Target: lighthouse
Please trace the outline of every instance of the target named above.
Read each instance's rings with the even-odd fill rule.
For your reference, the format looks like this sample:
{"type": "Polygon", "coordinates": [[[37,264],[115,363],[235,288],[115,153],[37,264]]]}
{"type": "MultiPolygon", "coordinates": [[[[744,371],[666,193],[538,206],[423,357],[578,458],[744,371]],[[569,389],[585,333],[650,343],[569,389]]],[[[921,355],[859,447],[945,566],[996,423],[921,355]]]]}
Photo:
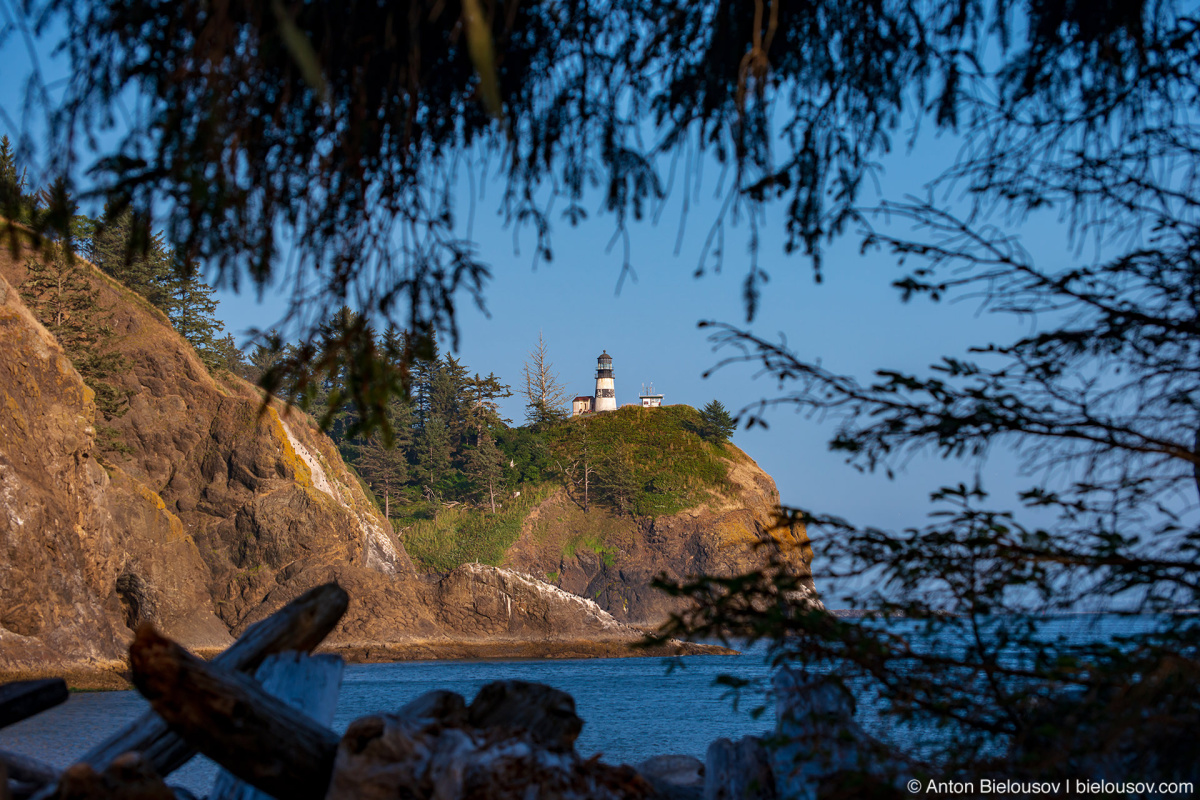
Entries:
{"type": "Polygon", "coordinates": [[[597,360],[594,408],[595,412],[613,411],[617,410],[612,364],[612,359],[605,350],[597,360]]]}

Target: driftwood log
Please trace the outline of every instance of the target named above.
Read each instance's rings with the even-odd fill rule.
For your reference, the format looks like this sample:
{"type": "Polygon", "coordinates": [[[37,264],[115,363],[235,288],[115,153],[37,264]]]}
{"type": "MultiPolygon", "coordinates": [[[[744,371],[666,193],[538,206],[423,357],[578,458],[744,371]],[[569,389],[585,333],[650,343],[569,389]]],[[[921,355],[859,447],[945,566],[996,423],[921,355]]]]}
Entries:
{"type": "Polygon", "coordinates": [[[6,727],[64,702],[68,699],[69,694],[65,681],[57,678],[11,682],[0,686],[0,728],[6,727]]]}
{"type": "MultiPolygon", "coordinates": [[[[340,657],[332,655],[314,656],[294,651],[269,656],[254,674],[264,691],[312,718],[315,722],[327,726],[332,723],[336,708],[344,662],[340,657]]],[[[223,769],[218,776],[208,796],[208,800],[269,800],[270,796],[223,769]]]]}
{"type": "Polygon", "coordinates": [[[798,800],[859,797],[896,798],[911,796],[903,787],[912,776],[911,767],[900,760],[894,751],[868,734],[854,719],[855,703],[848,690],[832,677],[783,668],[772,678],[776,701],[776,734],[769,754],[778,796],[798,800]]]}
{"type": "Polygon", "coordinates": [[[611,766],[594,759],[582,760],[572,746],[583,722],[575,716],[573,698],[560,691],[540,684],[507,681],[486,685],[469,707],[460,696],[444,691],[430,692],[393,713],[363,717],[350,724],[340,744],[326,800],[524,800],[533,796],[565,800],[635,800],[658,797],[653,786],[630,766],[611,766]],[[513,723],[518,714],[530,727],[513,723]]]}
{"type": "Polygon", "coordinates": [[[734,742],[725,738],[720,738],[711,743],[707,749],[703,793],[703,800],[773,800],[777,797],[775,782],[767,750],[759,738],[748,736],[734,742]]]}
{"type": "MultiPolygon", "coordinates": [[[[287,651],[308,651],[316,647],[333,629],[344,614],[349,602],[347,593],[333,582],[312,589],[269,617],[248,628],[238,640],[213,660],[213,664],[225,670],[252,672],[271,654],[287,651]]],[[[110,736],[84,754],[77,763],[90,767],[94,774],[105,774],[109,767],[124,754],[131,752],[140,754],[141,760],[139,767],[149,769],[163,777],[187,762],[197,751],[169,729],[159,714],[148,712],[110,736]]],[[[60,793],[59,780],[45,784],[33,795],[32,800],[46,800],[60,793]]]]}
{"type": "MultiPolygon", "coordinates": [[[[309,651],[316,647],[333,629],[344,614],[349,602],[348,594],[335,584],[331,583],[314,588],[269,617],[248,628],[236,642],[212,661],[214,665],[230,670],[252,672],[271,654],[290,650],[309,651]]],[[[165,776],[187,762],[196,752],[170,731],[158,714],[149,711],[87,752],[80,760],[101,771],[121,754],[132,751],[141,753],[159,775],[165,776]]]]}
{"type": "Polygon", "coordinates": [[[233,775],[275,797],[302,800],[321,800],[325,795],[337,750],[338,736],[303,713],[265,691],[252,677],[201,661],[179,645],[157,634],[149,624],[142,624],[131,647],[130,658],[134,684],[160,716],[187,744],[214,760],[233,775]]]}
{"type": "Polygon", "coordinates": [[[30,796],[42,787],[57,780],[60,772],[51,766],[31,757],[0,750],[0,766],[6,773],[8,782],[7,789],[12,800],[21,800],[30,796]]]}

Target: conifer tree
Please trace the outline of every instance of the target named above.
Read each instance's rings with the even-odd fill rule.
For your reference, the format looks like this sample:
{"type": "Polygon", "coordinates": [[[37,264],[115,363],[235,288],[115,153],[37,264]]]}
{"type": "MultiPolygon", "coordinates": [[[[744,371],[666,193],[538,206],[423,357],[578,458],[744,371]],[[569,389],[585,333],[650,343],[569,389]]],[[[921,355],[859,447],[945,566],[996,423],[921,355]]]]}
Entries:
{"type": "Polygon", "coordinates": [[[389,404],[388,413],[393,435],[391,447],[386,444],[382,432],[376,431],[366,441],[359,451],[355,467],[377,496],[383,496],[385,516],[390,518],[390,501],[409,479],[409,466],[406,453],[412,444],[411,407],[400,399],[393,399],[389,404]]]}
{"type": "Polygon", "coordinates": [[[720,444],[727,442],[737,426],[736,420],[719,401],[715,399],[700,410],[701,421],[698,432],[703,439],[720,444]]]}
{"type": "Polygon", "coordinates": [[[548,357],[548,346],[541,331],[539,331],[539,339],[534,349],[530,351],[522,372],[522,393],[527,401],[527,420],[535,425],[549,423],[562,419],[566,415],[564,409],[568,401],[567,389],[561,382],[548,357]]]}
{"type": "Polygon", "coordinates": [[[131,210],[126,209],[118,213],[108,209],[92,238],[90,258],[104,272],[140,294],[161,310],[169,314],[175,299],[172,295],[172,268],[170,254],[162,233],[150,234],[148,220],[135,218],[131,210]]]}
{"type": "Polygon", "coordinates": [[[230,332],[214,342],[212,349],[212,362],[210,366],[230,372],[244,378],[248,365],[244,353],[237,345],[234,337],[230,332]]]}
{"type": "Polygon", "coordinates": [[[496,511],[496,498],[501,489],[504,475],[503,468],[504,457],[497,447],[493,438],[486,429],[479,433],[477,446],[468,452],[466,460],[467,465],[466,474],[474,486],[477,495],[488,499],[493,515],[496,511]]]}
{"type": "Polygon", "coordinates": [[[207,366],[216,365],[216,342],[223,330],[223,325],[216,317],[217,300],[213,297],[214,289],[203,281],[198,274],[183,265],[176,265],[169,280],[170,297],[169,318],[173,326],[193,347],[207,366]]]}
{"type": "Polygon", "coordinates": [[[26,187],[25,170],[18,167],[16,154],[7,135],[0,138],[0,215],[19,222],[29,223],[33,202],[25,192],[26,187]]]}
{"type": "Polygon", "coordinates": [[[460,452],[466,438],[467,429],[466,420],[470,399],[467,391],[469,380],[467,371],[455,357],[446,355],[435,367],[430,388],[430,412],[441,418],[447,425],[450,443],[455,453],[460,452]]]}
{"type": "Polygon", "coordinates": [[[98,302],[98,293],[86,272],[91,268],[84,262],[72,257],[61,243],[51,245],[48,255],[28,258],[25,263],[26,277],[19,289],[27,306],[56,338],[66,354],[85,381],[94,392],[97,409],[108,419],[124,414],[126,394],[108,380],[128,368],[127,359],[118,354],[106,352],[105,345],[111,335],[98,302]]]}
{"type": "Polygon", "coordinates": [[[265,374],[283,358],[283,351],[284,347],[282,339],[276,331],[271,331],[254,343],[249,355],[243,377],[254,383],[259,383],[265,374]]]}
{"type": "Polygon", "coordinates": [[[420,479],[431,491],[439,494],[452,476],[452,451],[450,438],[446,423],[440,416],[431,415],[417,432],[415,446],[420,479]]]}
{"type": "Polygon", "coordinates": [[[432,353],[430,358],[419,358],[414,361],[412,368],[412,380],[411,391],[416,417],[416,423],[418,427],[423,427],[432,413],[432,397],[434,380],[438,370],[440,359],[438,355],[436,339],[431,342],[432,353]]]}
{"type": "Polygon", "coordinates": [[[481,378],[478,372],[467,381],[466,392],[468,399],[465,412],[467,424],[475,433],[477,437],[485,430],[507,424],[512,421],[500,417],[498,400],[512,396],[510,387],[502,383],[496,373],[491,373],[485,378],[481,378]]]}

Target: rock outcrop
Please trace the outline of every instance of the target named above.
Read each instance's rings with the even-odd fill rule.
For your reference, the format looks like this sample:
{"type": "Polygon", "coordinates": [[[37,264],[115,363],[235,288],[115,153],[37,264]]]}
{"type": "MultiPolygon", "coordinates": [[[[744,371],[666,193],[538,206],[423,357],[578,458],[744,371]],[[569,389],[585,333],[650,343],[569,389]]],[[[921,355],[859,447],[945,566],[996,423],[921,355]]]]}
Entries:
{"type": "MultiPolygon", "coordinates": [[[[397,580],[374,571],[346,564],[308,569],[271,592],[234,632],[239,635],[245,627],[269,615],[315,586],[336,581],[351,597],[348,613],[326,640],[325,649],[340,653],[355,661],[388,661],[446,657],[469,658],[500,657],[574,657],[624,655],[644,637],[644,629],[619,621],[595,603],[513,570],[467,563],[445,575],[397,580]]],[[[669,648],[671,653],[725,652],[721,648],[678,643],[669,648]]]]}
{"type": "Polygon", "coordinates": [[[135,474],[95,458],[95,399],[52,336],[30,314],[8,281],[0,279],[0,513],[0,668],[34,670],[45,664],[88,665],[121,659],[133,623],[151,618],[172,635],[202,647],[222,647],[231,641],[228,631],[212,611],[207,570],[196,542],[154,489],[135,474]]]}
{"type": "Polygon", "coordinates": [[[761,567],[773,553],[785,566],[807,575],[811,553],[803,524],[779,519],[779,495],[772,478],[741,450],[727,443],[724,456],[730,488],[704,505],[675,514],[655,517],[620,516],[597,504],[585,511],[563,491],[556,492],[529,515],[517,542],[510,548],[503,564],[546,580],[574,594],[592,599],[619,620],[637,625],[657,626],[683,607],[685,601],[674,599],[650,585],[660,574],[675,582],[699,575],[733,576],[761,567]]]}
{"type": "Polygon", "coordinates": [[[93,288],[104,334],[94,345],[129,366],[106,379],[124,399],[121,414],[100,414],[94,394],[53,335],[37,320],[18,290],[26,276],[23,260],[0,252],[0,673],[72,673],[120,666],[134,627],[146,620],[193,650],[218,651],[247,626],[316,584],[336,579],[351,593],[351,609],[327,644],[355,659],[455,656],[612,655],[623,653],[642,633],[612,618],[594,603],[514,571],[468,565],[440,578],[417,575],[401,543],[333,446],[306,415],[263,404],[259,390],[228,374],[213,376],[157,310],[86,263],[81,270],[93,288]]]}

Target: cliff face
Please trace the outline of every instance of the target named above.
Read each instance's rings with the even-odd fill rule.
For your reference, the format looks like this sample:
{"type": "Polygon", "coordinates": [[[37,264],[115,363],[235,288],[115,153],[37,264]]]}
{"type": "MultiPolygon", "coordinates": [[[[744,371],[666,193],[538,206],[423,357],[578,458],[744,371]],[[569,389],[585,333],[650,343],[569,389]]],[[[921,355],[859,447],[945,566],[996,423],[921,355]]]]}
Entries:
{"type": "Polygon", "coordinates": [[[25,670],[49,663],[86,665],[122,658],[133,627],[146,618],[190,648],[222,648],[269,593],[311,567],[335,564],[356,567],[392,579],[413,575],[411,563],[385,521],[328,441],[303,414],[283,415],[274,407],[263,409],[259,392],[236,378],[215,379],[156,310],[85,263],[79,266],[96,298],[97,346],[105,356],[118,355],[126,368],[105,380],[128,402],[122,414],[106,419],[98,413],[93,394],[54,337],[36,320],[17,290],[26,276],[25,263],[6,252],[0,258],[0,503],[0,670],[25,670]]]}
{"type": "Polygon", "coordinates": [[[772,552],[791,568],[807,574],[811,553],[803,525],[781,524],[777,517],[779,498],[774,481],[739,449],[727,443],[724,459],[730,486],[703,505],[674,514],[655,517],[617,515],[593,503],[587,512],[563,491],[556,492],[527,517],[518,540],[506,554],[505,565],[536,576],[577,595],[593,599],[617,619],[637,625],[658,626],[683,605],[650,585],[660,574],[675,582],[697,575],[733,576],[762,566],[772,552]]]}
{"type": "Polygon", "coordinates": [[[75,671],[119,667],[136,624],[147,619],[185,646],[208,651],[222,648],[249,625],[316,584],[336,579],[351,595],[350,611],[326,643],[362,660],[449,656],[616,655],[641,635],[624,622],[658,622],[670,608],[648,585],[658,571],[677,577],[704,572],[733,572],[759,562],[753,543],[771,536],[794,543],[803,537],[769,530],[775,485],[737,450],[729,449],[730,493],[693,511],[645,520],[581,511],[563,494],[552,495],[529,517],[504,569],[465,565],[444,576],[418,576],[404,548],[331,443],[305,415],[264,406],[257,389],[231,376],[213,377],[159,312],[85,263],[80,268],[97,300],[91,312],[101,324],[90,345],[125,365],[106,378],[108,397],[121,397],[121,413],[106,416],[60,342],[34,317],[32,300],[21,295],[26,263],[0,250],[0,672],[75,671]]]}
{"type": "Polygon", "coordinates": [[[120,467],[101,465],[95,456],[95,407],[92,394],[54,340],[29,313],[10,284],[0,276],[0,443],[0,644],[0,668],[32,669],[46,663],[94,663],[121,658],[131,622],[150,617],[172,635],[201,646],[218,647],[230,642],[228,632],[212,612],[205,566],[195,541],[151,486],[120,467]]]}

